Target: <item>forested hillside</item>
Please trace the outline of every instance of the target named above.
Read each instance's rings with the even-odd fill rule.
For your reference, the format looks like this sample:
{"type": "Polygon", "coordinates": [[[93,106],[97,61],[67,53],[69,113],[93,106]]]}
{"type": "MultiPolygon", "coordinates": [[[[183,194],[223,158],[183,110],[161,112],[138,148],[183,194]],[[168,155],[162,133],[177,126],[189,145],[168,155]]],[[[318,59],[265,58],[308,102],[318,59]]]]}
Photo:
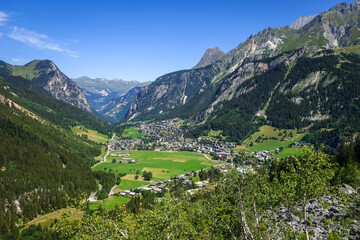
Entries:
{"type": "Polygon", "coordinates": [[[6,85],[12,86],[12,92],[18,96],[17,101],[30,110],[52,122],[66,128],[70,126],[83,125],[88,128],[96,130],[107,135],[110,130],[110,126],[90,113],[51,97],[49,93],[36,84],[29,81],[19,76],[13,76],[4,74],[0,74],[1,85],[8,84],[6,85]]]}
{"type": "MultiPolygon", "coordinates": [[[[360,57],[356,54],[336,54],[331,51],[326,51],[312,57],[302,57],[288,65],[284,64],[283,55],[270,59],[260,60],[273,68],[264,73],[258,74],[240,85],[235,91],[236,97],[230,100],[226,100],[216,104],[213,111],[208,117],[206,122],[197,126],[189,132],[192,136],[201,135],[206,135],[209,130],[223,130],[225,135],[229,136],[231,140],[242,140],[261,125],[267,123],[278,128],[305,128],[310,129],[310,134],[306,136],[306,141],[317,144],[324,143],[336,149],[342,138],[347,139],[360,130],[358,122],[360,116],[359,103],[360,89],[360,57]]],[[[236,73],[229,78],[236,78],[236,73]]]]}
{"type": "MultiPolygon", "coordinates": [[[[88,115],[77,115],[80,111],[73,106],[59,106],[65,103],[39,95],[12,86],[1,80],[0,85],[0,182],[0,234],[4,234],[11,230],[16,235],[15,225],[30,220],[38,215],[67,206],[70,202],[82,193],[88,194],[96,189],[95,179],[90,168],[94,161],[94,157],[100,155],[100,146],[89,141],[86,142],[73,134],[68,130],[56,124],[65,125],[72,121],[77,121],[75,118],[88,115]],[[70,114],[74,114],[74,119],[71,119],[70,114]],[[37,111],[29,111],[33,109],[37,111]]],[[[86,117],[82,120],[86,123],[86,117]]]]}

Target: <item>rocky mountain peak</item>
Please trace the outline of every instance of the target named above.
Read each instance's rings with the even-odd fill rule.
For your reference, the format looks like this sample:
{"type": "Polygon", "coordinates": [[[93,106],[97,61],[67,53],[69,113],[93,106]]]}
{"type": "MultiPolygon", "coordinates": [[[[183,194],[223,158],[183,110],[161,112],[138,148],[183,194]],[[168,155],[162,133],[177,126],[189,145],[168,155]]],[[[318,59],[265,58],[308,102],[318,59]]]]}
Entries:
{"type": "Polygon", "coordinates": [[[91,107],[80,88],[77,84],[60,71],[58,67],[52,61],[48,60],[40,61],[36,64],[35,71],[37,72],[37,76],[32,80],[38,83],[53,96],[58,99],[71,104],[81,109],[91,112],[91,107]]]}
{"type": "Polygon", "coordinates": [[[299,29],[306,25],[314,19],[317,15],[314,15],[310,16],[301,16],[294,22],[290,25],[290,28],[295,29],[299,29]]]}
{"type": "Polygon", "coordinates": [[[213,47],[215,48],[211,48],[207,49],[205,53],[197,65],[192,68],[194,69],[201,68],[213,63],[213,62],[217,61],[217,60],[225,55],[225,53],[217,47],[213,47]]]}
{"type": "Polygon", "coordinates": [[[55,63],[50,60],[34,60],[24,65],[12,65],[5,63],[1,65],[0,62],[1,72],[9,75],[20,76],[30,81],[44,89],[57,99],[68,103],[74,106],[79,108],[90,112],[92,111],[91,107],[80,88],[78,85],[59,70],[55,63]]]}

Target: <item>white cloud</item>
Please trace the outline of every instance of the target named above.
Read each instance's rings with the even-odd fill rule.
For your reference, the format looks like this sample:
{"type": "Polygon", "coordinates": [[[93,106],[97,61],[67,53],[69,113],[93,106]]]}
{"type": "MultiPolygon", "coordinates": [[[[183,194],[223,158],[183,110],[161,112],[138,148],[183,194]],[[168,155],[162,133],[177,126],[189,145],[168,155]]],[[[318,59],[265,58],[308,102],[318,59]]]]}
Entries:
{"type": "Polygon", "coordinates": [[[3,26],[4,25],[7,20],[8,22],[9,15],[4,12],[0,11],[0,26],[3,26]]]}
{"type": "Polygon", "coordinates": [[[28,30],[24,28],[14,27],[13,28],[13,32],[8,35],[11,39],[22,42],[28,45],[29,46],[34,47],[39,49],[43,49],[50,50],[62,53],[64,53],[72,57],[78,57],[78,55],[74,51],[67,49],[63,47],[59,44],[50,39],[47,35],[34,32],[28,30]]]}

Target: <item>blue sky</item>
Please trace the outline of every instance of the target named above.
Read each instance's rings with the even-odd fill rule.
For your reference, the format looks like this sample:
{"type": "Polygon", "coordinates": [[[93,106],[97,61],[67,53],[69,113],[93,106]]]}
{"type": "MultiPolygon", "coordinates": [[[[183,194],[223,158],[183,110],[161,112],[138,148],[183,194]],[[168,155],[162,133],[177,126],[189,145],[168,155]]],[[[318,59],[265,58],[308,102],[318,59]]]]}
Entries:
{"type": "Polygon", "coordinates": [[[327,10],[333,6],[344,1],[332,0],[304,0],[300,1],[284,0],[254,0],[250,1],[234,0],[100,0],[57,0],[51,1],[47,0],[23,1],[12,0],[2,2],[0,6],[0,60],[17,65],[24,64],[34,59],[51,59],[67,75],[72,78],[81,76],[113,78],[121,78],[125,80],[153,81],[158,77],[169,72],[190,68],[198,62],[207,48],[217,46],[225,52],[233,49],[250,36],[268,27],[277,27],[289,25],[300,16],[306,16],[316,14],[327,10]]]}

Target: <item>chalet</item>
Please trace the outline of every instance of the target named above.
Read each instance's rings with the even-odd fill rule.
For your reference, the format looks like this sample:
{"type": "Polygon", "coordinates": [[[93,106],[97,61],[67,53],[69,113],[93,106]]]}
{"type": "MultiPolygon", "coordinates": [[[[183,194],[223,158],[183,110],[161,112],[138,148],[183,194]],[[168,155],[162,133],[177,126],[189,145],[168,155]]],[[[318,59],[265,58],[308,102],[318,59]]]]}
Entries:
{"type": "Polygon", "coordinates": [[[120,196],[126,196],[128,194],[124,192],[122,192],[121,191],[120,196]]]}
{"type": "Polygon", "coordinates": [[[164,149],[165,148],[161,146],[159,147],[155,147],[155,151],[163,151],[164,149]]]}
{"type": "Polygon", "coordinates": [[[194,173],[192,172],[186,172],[185,175],[186,176],[190,177],[194,175],[194,173]]]}
{"type": "Polygon", "coordinates": [[[151,187],[154,187],[158,184],[156,182],[152,182],[148,185],[151,187]]]}
{"type": "Polygon", "coordinates": [[[134,192],[130,192],[129,195],[131,196],[135,196],[137,194],[134,192]]]}
{"type": "Polygon", "coordinates": [[[191,181],[187,179],[183,181],[183,185],[190,184],[191,184],[191,181]]]}
{"type": "Polygon", "coordinates": [[[162,190],[162,189],[154,187],[152,190],[156,192],[161,192],[162,190]]]}
{"type": "Polygon", "coordinates": [[[157,187],[161,189],[163,189],[167,187],[163,184],[161,184],[157,187]]]}

